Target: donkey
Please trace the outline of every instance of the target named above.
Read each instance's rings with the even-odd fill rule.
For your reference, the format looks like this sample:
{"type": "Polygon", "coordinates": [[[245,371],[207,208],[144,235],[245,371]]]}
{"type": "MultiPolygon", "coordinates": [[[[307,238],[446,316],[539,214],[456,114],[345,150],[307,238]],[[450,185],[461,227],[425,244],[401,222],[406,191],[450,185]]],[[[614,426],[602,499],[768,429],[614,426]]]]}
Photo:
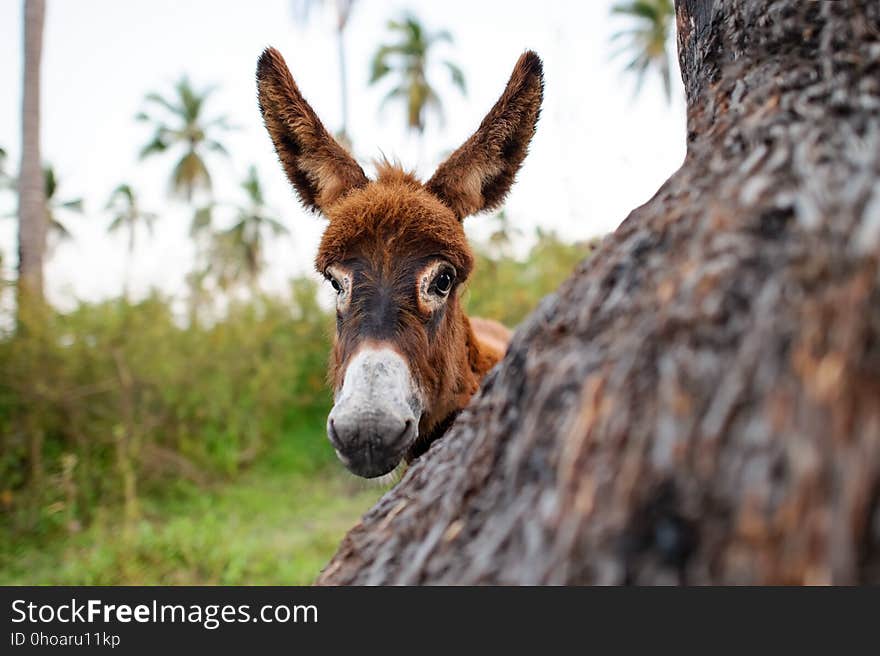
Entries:
{"type": "Polygon", "coordinates": [[[303,206],[329,218],[314,264],[336,291],[336,331],[329,373],[335,401],[327,422],[327,435],[341,461],[353,473],[370,479],[390,472],[404,459],[409,463],[441,437],[478,388],[482,377],[503,357],[511,333],[499,323],[465,316],[457,293],[470,275],[474,260],[462,226],[464,217],[501,205],[523,161],[538,120],[543,92],[542,63],[531,50],[520,56],[504,92],[472,136],[446,159],[426,183],[386,160],[376,163],[377,179],[370,181],[354,158],[332,138],[297,87],[280,52],[270,47],[261,54],[257,69],[259,108],[279,159],[303,206]]]}

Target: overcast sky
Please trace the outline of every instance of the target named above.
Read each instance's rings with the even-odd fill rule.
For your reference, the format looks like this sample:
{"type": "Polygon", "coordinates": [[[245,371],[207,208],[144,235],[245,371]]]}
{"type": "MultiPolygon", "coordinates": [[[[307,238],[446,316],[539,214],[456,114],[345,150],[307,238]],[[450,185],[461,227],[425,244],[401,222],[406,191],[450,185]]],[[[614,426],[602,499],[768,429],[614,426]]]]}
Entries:
{"type": "MultiPolygon", "coordinates": [[[[142,241],[131,265],[132,289],[139,295],[154,286],[172,294],[183,294],[183,277],[192,264],[192,246],[186,234],[192,210],[167,200],[168,177],[174,161],[170,155],[139,163],[136,154],[149,137],[149,128],[133,120],[147,91],[165,91],[185,72],[197,86],[219,84],[207,107],[209,115],[226,114],[240,129],[225,139],[232,157],[210,160],[218,201],[240,201],[239,182],[250,164],[256,164],[270,202],[293,233],[271,245],[264,286],[280,290],[290,275],[310,270],[324,219],[301,211],[280,167],[261,123],[255,98],[254,69],[261,50],[269,44],[281,49],[302,91],[331,131],[340,127],[340,93],[332,11],[314,11],[308,27],[297,23],[290,0],[251,2],[227,0],[182,1],[48,0],[44,45],[42,146],[44,158],[57,168],[60,198],[85,197],[86,215],[64,217],[76,238],[54,250],[46,274],[50,300],[69,308],[76,298],[94,300],[121,293],[127,258],[125,239],[106,235],[109,218],[102,209],[112,188],[127,181],[141,194],[143,206],[161,215],[154,238],[142,241]]],[[[611,60],[610,35],[624,24],[609,17],[610,2],[508,0],[391,1],[357,0],[347,33],[351,133],[355,152],[369,174],[372,160],[384,153],[428,176],[442,157],[469,136],[500,93],[520,52],[530,47],[544,59],[546,100],[532,148],[507,204],[509,217],[520,230],[553,229],[569,239],[587,238],[613,230],[633,208],[647,201],[684,157],[684,107],[676,70],[674,102],[667,106],[658,81],[651,79],[635,97],[632,78],[621,75],[624,59],[611,60]],[[436,53],[461,65],[469,88],[464,98],[450,84],[442,66],[433,72],[445,106],[445,126],[430,116],[422,147],[405,132],[402,109],[390,106],[380,115],[378,107],[387,87],[368,87],[369,63],[376,46],[386,39],[385,23],[405,10],[413,11],[430,29],[449,29],[455,41],[436,53]]],[[[22,1],[0,1],[0,142],[14,171],[19,161],[22,51],[22,1]]],[[[15,220],[0,218],[0,250],[9,269],[16,250],[15,220]]],[[[468,231],[478,238],[490,222],[482,215],[467,219],[468,231]]],[[[11,193],[0,198],[0,215],[16,210],[11,193]]]]}

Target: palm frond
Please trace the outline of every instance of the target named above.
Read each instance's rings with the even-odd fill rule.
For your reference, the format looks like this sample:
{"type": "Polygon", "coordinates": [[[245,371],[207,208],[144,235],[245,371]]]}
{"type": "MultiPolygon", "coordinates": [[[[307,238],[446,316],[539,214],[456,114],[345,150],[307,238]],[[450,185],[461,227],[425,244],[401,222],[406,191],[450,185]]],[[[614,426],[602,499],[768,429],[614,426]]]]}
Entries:
{"type": "Polygon", "coordinates": [[[227,116],[219,116],[210,120],[205,123],[205,128],[208,129],[212,127],[215,127],[225,131],[234,131],[240,129],[238,125],[231,124],[227,116]]]}
{"type": "Polygon", "coordinates": [[[666,15],[674,14],[674,7],[671,0],[631,0],[629,1],[619,2],[611,8],[612,13],[622,15],[640,18],[650,21],[656,21],[666,15]]]}
{"type": "Polygon", "coordinates": [[[612,14],[629,17],[633,22],[632,26],[614,33],[611,37],[611,43],[627,40],[611,54],[613,59],[627,53],[632,58],[623,70],[634,73],[636,79],[636,92],[639,91],[649,70],[655,69],[660,78],[668,102],[671,98],[671,80],[667,45],[673,26],[673,20],[675,13],[672,0],[625,0],[615,4],[611,10],[612,14]]]}
{"type": "Polygon", "coordinates": [[[388,60],[389,56],[397,53],[397,46],[383,45],[377,50],[372,59],[371,64],[371,71],[369,83],[373,84],[379,80],[392,70],[388,60]]]}
{"type": "Polygon", "coordinates": [[[109,210],[114,206],[118,198],[124,199],[128,207],[134,206],[134,193],[130,185],[123,183],[117,186],[111,193],[105,206],[105,209],[109,210]]]}
{"type": "Polygon", "coordinates": [[[50,213],[49,216],[49,232],[54,235],[54,237],[60,241],[67,241],[72,239],[72,234],[66,226],[50,213]]]}
{"type": "Polygon", "coordinates": [[[171,185],[173,194],[191,200],[195,191],[200,189],[211,190],[211,178],[204,161],[195,151],[189,151],[179,160],[172,173],[171,185]]]}
{"type": "Polygon", "coordinates": [[[77,198],[79,199],[70,200],[62,203],[58,206],[64,209],[78,213],[83,213],[84,209],[84,202],[82,198],[77,198]]]}
{"type": "Polygon", "coordinates": [[[400,21],[395,19],[391,19],[386,24],[387,28],[391,31],[397,31],[404,32],[408,29],[405,21],[400,21]]]}
{"type": "Polygon", "coordinates": [[[453,41],[452,33],[445,29],[436,32],[429,37],[428,42],[433,43],[441,42],[452,43],[453,41]]]}
{"type": "Polygon", "coordinates": [[[204,147],[210,151],[215,152],[228,157],[230,155],[229,152],[223,144],[218,141],[214,140],[207,140],[204,147]]]}
{"type": "MultiPolygon", "coordinates": [[[[157,92],[150,92],[145,95],[144,99],[146,103],[150,103],[158,105],[166,110],[170,113],[179,116],[184,116],[184,111],[182,107],[167,99],[157,92]]],[[[137,116],[144,116],[147,121],[150,117],[144,112],[140,112],[137,116]]]]}
{"type": "Polygon", "coordinates": [[[163,138],[163,130],[160,129],[153,137],[138,153],[138,158],[142,160],[154,154],[161,153],[167,150],[169,146],[168,142],[163,138]]]}
{"type": "Polygon", "coordinates": [[[107,230],[110,234],[119,230],[128,223],[128,215],[124,214],[120,214],[115,217],[107,227],[107,230]]]}
{"type": "Polygon", "coordinates": [[[44,192],[47,202],[53,198],[57,190],[58,183],[57,182],[57,178],[54,169],[51,165],[46,165],[44,168],[44,192]]]}
{"type": "Polygon", "coordinates": [[[459,88],[462,94],[466,94],[467,92],[464,74],[460,67],[448,60],[443,62],[443,63],[450,73],[453,84],[459,88]]]}
{"type": "Polygon", "coordinates": [[[250,202],[256,205],[263,205],[264,199],[261,185],[255,165],[250,165],[247,176],[240,186],[245,191],[250,202]]]}

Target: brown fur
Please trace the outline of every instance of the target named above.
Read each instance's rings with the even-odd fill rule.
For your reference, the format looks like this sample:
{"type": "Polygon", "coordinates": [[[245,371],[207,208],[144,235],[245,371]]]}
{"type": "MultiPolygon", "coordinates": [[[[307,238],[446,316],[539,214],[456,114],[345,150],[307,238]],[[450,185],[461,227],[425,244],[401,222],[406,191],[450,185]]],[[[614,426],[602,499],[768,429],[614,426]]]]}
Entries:
{"type": "Polygon", "coordinates": [[[499,360],[503,356],[511,337],[511,331],[500,323],[493,320],[477,317],[471,317],[469,320],[475,336],[481,346],[481,350],[496,354],[499,360]]]}
{"type": "Polygon", "coordinates": [[[438,168],[434,176],[424,185],[411,174],[386,162],[379,162],[377,180],[369,182],[357,162],[329,135],[296,86],[279,52],[268,48],[259,60],[257,76],[261,113],[285,171],[305,206],[322,211],[329,220],[316,260],[316,268],[325,275],[329,266],[343,266],[352,272],[353,288],[348,306],[337,313],[337,331],[329,374],[335,390],[340,388],[349,359],[366,342],[379,341],[392,345],[405,357],[426,401],[419,427],[420,441],[410,449],[410,458],[423,450],[425,441],[434,438],[468,402],[489,369],[502,357],[510,334],[499,323],[465,317],[457,293],[473,268],[473,258],[461,222],[467,215],[501,204],[524,158],[538,118],[543,88],[540,58],[528,51],[519,59],[505,91],[474,134],[438,168]],[[456,268],[455,287],[440,308],[430,312],[419,304],[416,277],[425,266],[440,259],[456,268]]]}

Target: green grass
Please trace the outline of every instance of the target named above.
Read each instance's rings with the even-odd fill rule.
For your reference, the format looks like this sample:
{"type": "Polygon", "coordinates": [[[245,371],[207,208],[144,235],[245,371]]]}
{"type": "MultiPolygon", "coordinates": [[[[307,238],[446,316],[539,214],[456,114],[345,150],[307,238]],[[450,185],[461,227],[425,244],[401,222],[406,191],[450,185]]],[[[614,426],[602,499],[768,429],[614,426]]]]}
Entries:
{"type": "Polygon", "coordinates": [[[311,583],[334,552],[344,534],[378,498],[385,489],[345,473],[340,465],[324,464],[305,472],[295,439],[289,439],[233,481],[207,490],[179,485],[172,491],[142,500],[142,520],[125,530],[117,510],[102,509],[88,528],[77,534],[19,540],[0,535],[0,584],[7,585],[192,585],[213,584],[294,585],[311,583]]]}

